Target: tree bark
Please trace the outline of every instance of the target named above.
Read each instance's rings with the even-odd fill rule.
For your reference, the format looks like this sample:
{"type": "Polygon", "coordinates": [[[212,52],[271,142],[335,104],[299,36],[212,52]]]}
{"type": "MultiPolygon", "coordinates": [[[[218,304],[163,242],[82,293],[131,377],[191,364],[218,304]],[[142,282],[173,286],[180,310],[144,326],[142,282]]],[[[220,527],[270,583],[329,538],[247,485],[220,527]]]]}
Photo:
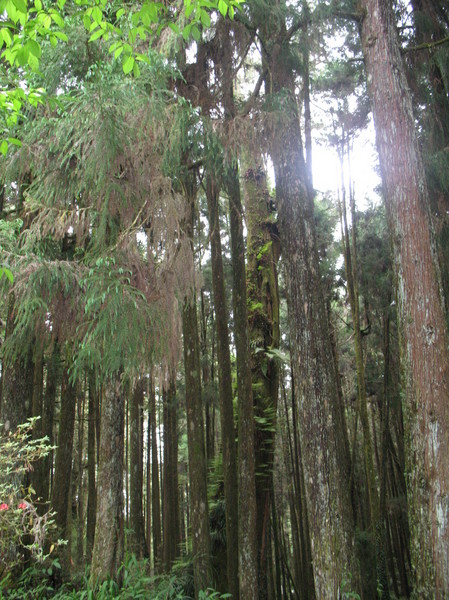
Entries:
{"type": "MultiPolygon", "coordinates": [[[[198,327],[195,294],[190,298],[186,298],[183,306],[182,315],[186,396],[187,429],[189,466],[190,496],[190,522],[191,526],[195,593],[197,599],[201,590],[205,590],[212,585],[212,575],[211,552],[207,488],[207,477],[204,432],[203,411],[201,392],[198,327]]],[[[185,232],[191,241],[193,250],[193,227],[194,197],[192,193],[188,193],[186,200],[189,204],[188,215],[185,225],[185,232]]]]}
{"type": "Polygon", "coordinates": [[[68,574],[70,570],[70,545],[69,516],[68,511],[72,470],[72,460],[76,402],[76,386],[69,381],[69,374],[66,366],[63,373],[61,389],[61,406],[59,420],[58,436],[55,463],[55,470],[51,500],[52,507],[56,513],[55,520],[61,539],[68,540],[69,544],[61,549],[62,569],[64,574],[68,574]]]}
{"type": "Polygon", "coordinates": [[[158,447],[157,438],[157,424],[156,397],[153,379],[150,375],[149,389],[150,407],[150,413],[149,418],[151,422],[151,464],[152,518],[153,551],[154,567],[156,572],[160,569],[162,556],[161,510],[160,495],[159,472],[158,447]]]}
{"type": "Polygon", "coordinates": [[[142,432],[143,428],[142,418],[142,414],[144,399],[144,391],[146,383],[146,379],[142,378],[137,381],[130,401],[129,416],[130,458],[130,521],[129,525],[132,533],[129,536],[129,549],[135,554],[138,559],[142,559],[146,554],[145,531],[143,511],[143,440],[142,432]]]}
{"type": "Polygon", "coordinates": [[[91,561],[95,535],[97,490],[96,489],[96,441],[95,436],[96,414],[96,408],[98,400],[98,393],[96,383],[95,373],[90,370],[88,378],[88,439],[87,443],[88,475],[87,523],[86,528],[86,561],[89,565],[91,561]]]}
{"type": "Polygon", "coordinates": [[[265,173],[261,160],[246,163],[244,178],[246,223],[248,232],[247,237],[248,273],[247,278],[249,335],[251,351],[251,363],[255,426],[255,460],[256,482],[258,569],[259,600],[267,599],[268,589],[269,558],[268,553],[270,531],[271,497],[279,381],[279,358],[274,354],[279,348],[280,333],[279,326],[279,299],[277,275],[277,264],[280,248],[277,226],[274,217],[273,203],[267,188],[265,173]]]}
{"type": "Polygon", "coordinates": [[[163,558],[165,571],[169,572],[179,554],[180,538],[179,507],[178,470],[178,406],[176,394],[175,373],[171,373],[168,388],[164,393],[163,419],[164,427],[164,465],[163,488],[163,558]]]}
{"type": "Polygon", "coordinates": [[[245,254],[245,247],[243,233],[242,207],[238,172],[236,168],[231,167],[227,177],[226,186],[229,197],[230,224],[233,283],[234,334],[237,358],[238,418],[238,497],[239,532],[238,546],[239,550],[239,586],[240,598],[249,600],[258,598],[258,584],[257,512],[255,474],[254,417],[248,323],[245,254]]]}
{"type": "Polygon", "coordinates": [[[408,493],[412,559],[415,582],[413,594],[417,598],[445,598],[449,596],[449,424],[449,371],[448,338],[440,279],[429,211],[429,200],[422,161],[415,131],[410,91],[407,85],[395,27],[394,16],[390,3],[377,0],[362,0],[362,7],[364,11],[361,34],[370,96],[372,104],[387,212],[394,253],[401,348],[402,371],[405,394],[404,407],[408,493]]]}
{"type": "Polygon", "coordinates": [[[98,475],[97,510],[96,527],[89,586],[94,587],[108,578],[115,580],[120,583],[122,573],[119,569],[124,560],[124,496],[123,492],[124,454],[124,408],[123,385],[120,374],[116,374],[104,383],[104,394],[101,410],[101,424],[100,455],[98,475]]]}
{"type": "Polygon", "coordinates": [[[337,598],[341,592],[344,578],[351,572],[353,588],[358,588],[360,579],[354,544],[354,528],[345,460],[343,425],[338,403],[336,372],[332,359],[331,339],[321,283],[315,237],[313,202],[308,192],[306,168],[301,143],[301,135],[295,95],[295,79],[288,60],[290,51],[283,27],[269,57],[271,80],[268,87],[272,93],[281,95],[277,102],[285,103],[270,147],[274,165],[280,229],[286,274],[287,296],[293,372],[297,388],[298,415],[305,476],[307,505],[311,537],[315,587],[317,598],[337,598]]]}
{"type": "Polygon", "coordinates": [[[209,175],[206,187],[209,217],[209,232],[211,248],[212,276],[216,327],[217,331],[217,349],[219,388],[224,487],[226,522],[226,550],[228,591],[234,599],[238,600],[238,492],[235,435],[233,408],[231,364],[229,345],[228,320],[225,292],[219,220],[219,194],[215,183],[209,175]]]}

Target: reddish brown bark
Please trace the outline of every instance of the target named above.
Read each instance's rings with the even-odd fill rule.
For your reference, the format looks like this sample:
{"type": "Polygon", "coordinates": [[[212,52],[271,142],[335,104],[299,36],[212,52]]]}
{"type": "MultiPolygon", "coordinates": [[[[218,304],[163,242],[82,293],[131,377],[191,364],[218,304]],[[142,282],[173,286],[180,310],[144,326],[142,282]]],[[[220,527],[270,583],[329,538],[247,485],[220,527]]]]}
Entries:
{"type": "Polygon", "coordinates": [[[416,137],[410,92],[406,81],[395,28],[394,17],[390,3],[379,0],[363,0],[364,16],[362,30],[362,41],[377,136],[377,140],[390,232],[394,248],[403,381],[405,393],[404,412],[406,432],[406,452],[412,555],[415,578],[414,596],[418,598],[447,598],[449,594],[449,373],[448,338],[442,300],[442,293],[429,212],[429,200],[422,161],[416,137]]]}

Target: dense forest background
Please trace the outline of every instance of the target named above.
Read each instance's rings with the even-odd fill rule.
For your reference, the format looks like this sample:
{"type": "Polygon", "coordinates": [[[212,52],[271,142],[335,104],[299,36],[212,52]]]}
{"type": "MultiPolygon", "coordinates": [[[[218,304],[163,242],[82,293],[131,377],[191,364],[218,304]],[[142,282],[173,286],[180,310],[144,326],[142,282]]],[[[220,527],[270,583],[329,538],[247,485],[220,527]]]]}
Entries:
{"type": "Polygon", "coordinates": [[[447,314],[449,295],[449,9],[443,0],[286,1],[60,2],[9,0],[0,2],[1,81],[0,296],[1,381],[0,570],[2,597],[198,598],[226,594],[243,599],[449,598],[449,370],[447,314]],[[373,123],[378,153],[363,173],[354,173],[360,141],[373,138],[373,123]],[[335,167],[323,159],[333,153],[339,167],[336,189],[321,190],[320,175],[335,167]],[[381,184],[367,196],[354,184],[377,169],[381,184]],[[32,427],[18,427],[35,416],[32,427]]]}

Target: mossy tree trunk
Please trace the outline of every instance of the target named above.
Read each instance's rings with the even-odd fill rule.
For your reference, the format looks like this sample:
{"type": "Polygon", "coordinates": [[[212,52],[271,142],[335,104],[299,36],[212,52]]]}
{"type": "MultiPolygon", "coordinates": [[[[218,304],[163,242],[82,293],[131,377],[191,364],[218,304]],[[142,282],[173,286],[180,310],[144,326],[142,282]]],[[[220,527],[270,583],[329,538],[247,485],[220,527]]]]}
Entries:
{"type": "Polygon", "coordinates": [[[207,181],[206,189],[209,217],[209,232],[211,248],[212,278],[217,336],[217,352],[222,445],[224,489],[226,520],[226,551],[228,591],[234,599],[238,600],[238,497],[237,466],[233,409],[231,363],[229,346],[228,315],[225,292],[219,220],[219,190],[210,175],[207,181]]]}
{"type": "Polygon", "coordinates": [[[279,347],[280,332],[279,327],[279,299],[277,275],[277,264],[280,248],[277,226],[275,221],[273,203],[268,191],[264,169],[261,161],[246,162],[244,175],[245,207],[247,230],[247,240],[248,270],[247,277],[249,333],[251,352],[251,363],[255,426],[255,454],[257,521],[257,543],[259,554],[258,571],[259,599],[267,598],[269,563],[271,558],[268,554],[270,533],[271,497],[279,381],[279,357],[275,355],[279,347]]]}
{"type": "Polygon", "coordinates": [[[90,583],[92,587],[109,578],[116,580],[120,583],[121,575],[120,567],[124,559],[124,496],[123,492],[124,432],[124,410],[125,404],[123,386],[120,374],[116,373],[104,382],[103,395],[101,406],[101,429],[97,495],[97,510],[95,535],[90,576],[90,583]]]}
{"type": "Polygon", "coordinates": [[[436,247],[431,226],[429,199],[422,160],[416,134],[411,99],[398,42],[393,11],[390,3],[377,0],[362,0],[363,17],[361,35],[370,96],[372,104],[390,234],[392,239],[397,283],[397,297],[403,382],[405,394],[404,407],[408,495],[412,558],[415,582],[413,597],[442,599],[449,596],[449,374],[448,339],[436,247]]]}

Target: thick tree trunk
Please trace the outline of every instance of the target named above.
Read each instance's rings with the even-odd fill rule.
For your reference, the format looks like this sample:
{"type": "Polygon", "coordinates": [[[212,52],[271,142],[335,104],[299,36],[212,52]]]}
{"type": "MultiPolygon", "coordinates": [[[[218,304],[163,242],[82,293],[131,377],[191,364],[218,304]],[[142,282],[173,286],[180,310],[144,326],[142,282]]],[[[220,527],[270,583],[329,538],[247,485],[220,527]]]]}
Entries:
{"type": "Polygon", "coordinates": [[[279,381],[279,359],[274,353],[279,347],[280,334],[279,327],[279,300],[277,276],[277,263],[279,256],[279,238],[273,212],[272,203],[267,187],[265,173],[261,161],[246,164],[244,176],[246,220],[248,233],[247,237],[248,273],[248,310],[252,379],[255,422],[255,459],[256,481],[257,523],[257,543],[259,554],[258,572],[259,600],[267,599],[268,587],[269,558],[268,553],[270,531],[271,497],[279,381]]]}
{"type": "Polygon", "coordinates": [[[207,199],[208,203],[212,269],[212,278],[217,334],[217,352],[222,443],[224,488],[226,520],[226,547],[228,591],[234,599],[238,600],[238,497],[237,468],[233,409],[231,363],[229,346],[228,319],[225,292],[219,220],[218,191],[210,176],[207,182],[207,199]]]}
{"type": "MultiPolygon", "coordinates": [[[[31,414],[32,404],[33,376],[34,372],[33,363],[29,353],[25,358],[21,357],[13,358],[2,358],[2,387],[1,410],[1,422],[4,428],[4,432],[15,431],[18,425],[25,422],[31,414]]],[[[5,341],[13,334],[16,314],[15,305],[15,294],[11,291],[8,298],[8,306],[5,341]]]]}
{"type": "Polygon", "coordinates": [[[429,201],[422,161],[416,137],[410,93],[406,81],[395,28],[394,16],[390,3],[377,0],[363,0],[362,44],[374,117],[387,212],[394,251],[403,379],[405,394],[406,459],[412,558],[415,579],[414,594],[416,598],[445,598],[449,596],[449,423],[449,370],[448,339],[439,273],[429,211],[429,201]]]}
{"type": "Polygon", "coordinates": [[[120,374],[116,374],[104,383],[104,395],[101,408],[101,424],[100,455],[98,477],[97,508],[96,526],[90,578],[90,585],[93,587],[109,577],[120,582],[121,574],[119,570],[124,558],[124,502],[123,487],[124,435],[124,408],[123,385],[120,374]]]}
{"type": "Polygon", "coordinates": [[[300,442],[302,447],[316,595],[320,598],[337,598],[341,592],[344,577],[349,571],[353,576],[353,587],[358,588],[360,578],[355,553],[353,520],[345,460],[343,425],[338,405],[336,373],[332,359],[332,349],[325,304],[321,285],[314,227],[313,203],[308,193],[306,169],[301,144],[301,135],[296,105],[294,77],[288,62],[289,49],[281,30],[278,43],[274,47],[270,58],[271,86],[272,92],[281,94],[285,106],[273,139],[271,150],[275,174],[279,221],[285,265],[293,373],[297,387],[298,417],[300,425],[300,442]]]}
{"type": "Polygon", "coordinates": [[[146,380],[142,378],[136,382],[133,394],[130,400],[129,420],[130,452],[130,519],[129,526],[132,532],[129,536],[129,547],[131,552],[135,553],[138,559],[142,559],[146,554],[145,531],[143,509],[143,440],[142,432],[143,428],[142,414],[144,399],[144,392],[146,384],[146,380]]]}

